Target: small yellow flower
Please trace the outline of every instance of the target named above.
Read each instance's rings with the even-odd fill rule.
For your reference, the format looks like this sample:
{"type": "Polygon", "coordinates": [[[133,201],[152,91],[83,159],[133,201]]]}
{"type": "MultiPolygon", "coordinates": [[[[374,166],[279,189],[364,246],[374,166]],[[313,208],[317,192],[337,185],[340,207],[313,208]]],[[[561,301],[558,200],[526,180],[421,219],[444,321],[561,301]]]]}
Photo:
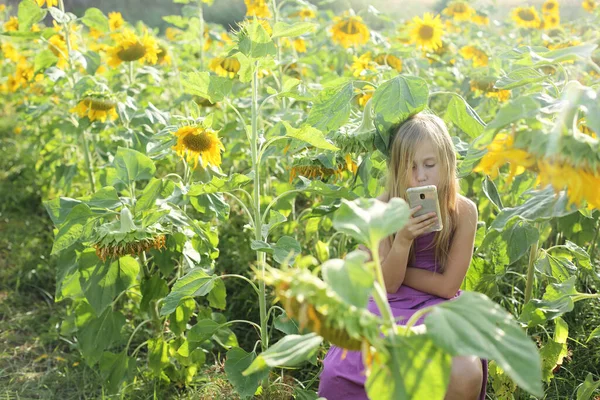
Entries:
{"type": "Polygon", "coordinates": [[[543,28],[547,30],[556,28],[560,26],[560,16],[557,12],[556,14],[547,14],[543,15],[543,28]]]}
{"type": "Polygon", "coordinates": [[[17,63],[24,58],[12,45],[12,44],[8,42],[3,42],[0,47],[5,58],[17,63]]]}
{"type": "Polygon", "coordinates": [[[116,111],[116,102],[108,98],[97,96],[87,96],[78,103],[74,108],[69,111],[78,114],[80,118],[88,117],[91,122],[98,120],[104,123],[107,119],[111,120],[115,120],[119,117],[116,111]]]}
{"type": "Polygon", "coordinates": [[[444,14],[450,16],[456,21],[468,21],[475,12],[475,10],[471,7],[464,1],[456,1],[449,4],[443,11],[444,14]]]}
{"type": "Polygon", "coordinates": [[[265,0],[243,0],[247,8],[246,16],[255,16],[259,18],[271,18],[271,13],[267,5],[265,0]]]}
{"type": "Polygon", "coordinates": [[[480,67],[487,66],[489,58],[486,53],[474,46],[469,45],[464,47],[460,51],[460,53],[465,59],[469,59],[473,61],[473,67],[480,67]]]}
{"type": "Polygon", "coordinates": [[[185,157],[188,163],[194,160],[194,170],[198,164],[198,157],[201,157],[201,164],[204,169],[209,164],[218,167],[221,163],[221,155],[220,151],[225,149],[223,145],[217,136],[217,132],[211,129],[193,126],[184,126],[174,133],[177,138],[177,144],[172,147],[181,158],[185,157]]]}
{"type": "Polygon", "coordinates": [[[108,14],[110,31],[115,31],[121,28],[125,23],[121,13],[119,12],[112,12],[108,14]]]}
{"type": "Polygon", "coordinates": [[[0,12],[1,12],[5,11],[6,7],[6,5],[4,4],[0,4],[0,12]]]}
{"type": "Polygon", "coordinates": [[[92,28],[90,28],[90,32],[89,33],[92,38],[96,40],[100,39],[104,34],[102,31],[92,28]]]}
{"type": "Polygon", "coordinates": [[[211,60],[209,64],[209,69],[215,72],[217,75],[225,77],[234,78],[240,69],[241,65],[238,59],[234,57],[218,57],[211,60]]]}
{"type": "Polygon", "coordinates": [[[168,40],[171,41],[178,41],[183,33],[183,31],[179,29],[171,27],[167,27],[165,31],[165,35],[168,40]]]}
{"type": "Polygon", "coordinates": [[[478,13],[476,13],[476,14],[472,16],[471,21],[476,24],[479,25],[483,26],[484,25],[489,25],[489,17],[485,15],[478,13]]]}
{"type": "Polygon", "coordinates": [[[5,31],[17,31],[19,26],[18,18],[14,16],[11,16],[9,20],[3,25],[5,31]]]}
{"type": "Polygon", "coordinates": [[[417,44],[420,48],[434,50],[442,46],[442,38],[443,32],[442,23],[438,14],[435,19],[431,13],[425,13],[422,19],[416,15],[409,26],[411,42],[417,44]]]}
{"type": "Polygon", "coordinates": [[[295,50],[299,53],[304,53],[307,51],[306,44],[305,40],[301,38],[298,38],[293,41],[293,46],[295,50]]]}
{"type": "Polygon", "coordinates": [[[36,0],[37,3],[39,7],[42,7],[46,2],[47,6],[48,7],[56,7],[58,4],[58,0],[36,0]]]}
{"type": "Polygon", "coordinates": [[[291,14],[290,13],[290,17],[298,17],[303,20],[307,20],[316,18],[316,13],[313,9],[306,7],[304,7],[298,11],[291,14]]]}
{"type": "Polygon", "coordinates": [[[593,13],[597,6],[597,4],[596,0],[584,0],[582,3],[582,7],[588,12],[593,13]]]}
{"type": "Polygon", "coordinates": [[[382,54],[377,55],[374,60],[377,64],[382,65],[386,65],[400,72],[402,71],[402,60],[399,58],[391,54],[382,53],[382,54]]]}
{"type": "Polygon", "coordinates": [[[368,27],[362,22],[362,18],[359,16],[352,16],[347,13],[342,17],[334,17],[334,21],[335,23],[330,30],[332,34],[332,40],[345,48],[353,46],[367,43],[370,37],[370,33],[368,27]]]}
{"type": "Polygon", "coordinates": [[[558,14],[559,12],[559,4],[557,0],[546,0],[542,6],[542,13],[545,14],[558,14]]]}
{"type": "Polygon", "coordinates": [[[367,71],[376,71],[376,63],[371,60],[371,53],[367,52],[359,57],[353,55],[353,63],[351,67],[354,77],[358,77],[363,74],[367,71]]]}
{"type": "Polygon", "coordinates": [[[485,93],[485,96],[489,98],[497,98],[499,102],[505,102],[509,100],[510,98],[511,92],[508,90],[501,90],[495,89],[485,93]]]}
{"type": "Polygon", "coordinates": [[[541,23],[540,17],[534,7],[518,7],[512,10],[512,18],[518,26],[526,28],[539,28],[541,23]]]}

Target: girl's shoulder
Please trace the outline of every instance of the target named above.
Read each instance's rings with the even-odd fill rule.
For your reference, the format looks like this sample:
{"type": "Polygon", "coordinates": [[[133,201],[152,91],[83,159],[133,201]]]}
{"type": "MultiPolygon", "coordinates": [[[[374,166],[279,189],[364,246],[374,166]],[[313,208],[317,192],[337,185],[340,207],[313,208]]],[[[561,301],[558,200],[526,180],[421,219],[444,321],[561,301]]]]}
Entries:
{"type": "Polygon", "coordinates": [[[478,218],[478,212],[477,205],[470,199],[458,193],[456,208],[458,217],[457,220],[457,225],[463,225],[465,224],[470,225],[476,225],[478,218]]]}
{"type": "Polygon", "coordinates": [[[389,196],[387,192],[385,192],[376,198],[376,199],[387,203],[389,200],[389,196]]]}

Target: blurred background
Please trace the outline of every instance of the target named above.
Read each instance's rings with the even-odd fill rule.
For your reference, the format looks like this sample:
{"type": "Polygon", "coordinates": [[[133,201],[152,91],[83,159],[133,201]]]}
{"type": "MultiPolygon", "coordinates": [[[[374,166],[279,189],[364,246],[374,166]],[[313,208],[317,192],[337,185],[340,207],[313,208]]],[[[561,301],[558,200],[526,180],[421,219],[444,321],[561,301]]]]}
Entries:
{"type": "MultiPolygon", "coordinates": [[[[101,9],[105,14],[114,11],[119,11],[127,21],[134,23],[139,20],[144,21],[146,25],[163,30],[170,25],[161,18],[168,15],[182,15],[185,11],[185,4],[174,4],[172,0],[64,0],[66,9],[81,17],[87,8],[94,7],[101,9]]],[[[306,2],[314,4],[321,10],[331,10],[335,15],[350,8],[356,11],[364,10],[371,6],[381,13],[402,21],[427,11],[440,12],[452,0],[303,0],[306,2]]],[[[214,4],[209,7],[204,5],[204,17],[206,21],[220,24],[226,27],[233,26],[245,17],[246,7],[243,0],[214,0],[214,4]]],[[[477,10],[487,12],[491,19],[503,20],[510,12],[511,8],[518,6],[530,5],[539,7],[545,0],[533,0],[529,1],[515,0],[478,0],[470,2],[477,10]]],[[[585,13],[581,6],[581,0],[559,0],[562,20],[571,20],[577,18],[585,13]]],[[[0,0],[0,2],[15,6],[19,3],[19,0],[0,0]]]]}

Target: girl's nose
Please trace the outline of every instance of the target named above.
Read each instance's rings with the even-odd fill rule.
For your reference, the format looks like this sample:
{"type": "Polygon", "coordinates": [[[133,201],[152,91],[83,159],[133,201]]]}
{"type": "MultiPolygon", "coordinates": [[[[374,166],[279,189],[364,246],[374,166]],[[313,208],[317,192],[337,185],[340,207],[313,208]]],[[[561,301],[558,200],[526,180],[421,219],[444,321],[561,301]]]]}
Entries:
{"type": "Polygon", "coordinates": [[[424,182],[427,180],[427,176],[425,171],[424,168],[418,168],[417,176],[417,180],[420,182],[424,182]]]}

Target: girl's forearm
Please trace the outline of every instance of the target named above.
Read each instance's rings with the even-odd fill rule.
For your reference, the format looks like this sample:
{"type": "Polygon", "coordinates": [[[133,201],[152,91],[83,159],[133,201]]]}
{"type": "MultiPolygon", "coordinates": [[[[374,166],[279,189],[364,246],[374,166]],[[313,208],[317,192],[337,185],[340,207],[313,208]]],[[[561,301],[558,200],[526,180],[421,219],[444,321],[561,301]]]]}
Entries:
{"type": "Polygon", "coordinates": [[[445,276],[443,274],[434,272],[419,268],[411,267],[407,267],[405,274],[403,284],[417,290],[445,298],[452,298],[457,293],[450,293],[448,290],[448,284],[445,280],[445,276]]]}
{"type": "Polygon", "coordinates": [[[387,293],[395,293],[403,283],[407,267],[410,249],[412,242],[403,241],[396,237],[390,250],[386,257],[381,264],[382,272],[387,293]]]}

